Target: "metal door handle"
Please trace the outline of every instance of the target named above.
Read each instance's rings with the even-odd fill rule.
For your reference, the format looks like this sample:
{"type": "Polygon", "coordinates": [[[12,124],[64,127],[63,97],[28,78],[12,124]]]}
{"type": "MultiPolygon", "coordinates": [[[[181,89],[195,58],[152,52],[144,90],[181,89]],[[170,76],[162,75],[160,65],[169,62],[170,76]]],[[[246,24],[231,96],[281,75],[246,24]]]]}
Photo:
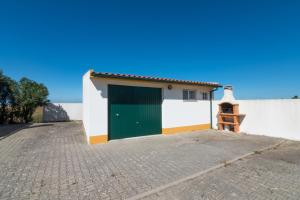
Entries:
{"type": "Polygon", "coordinates": [[[114,116],[119,117],[119,114],[118,113],[114,116]]]}
{"type": "Polygon", "coordinates": [[[138,120],[136,123],[137,124],[139,124],[138,120]]]}

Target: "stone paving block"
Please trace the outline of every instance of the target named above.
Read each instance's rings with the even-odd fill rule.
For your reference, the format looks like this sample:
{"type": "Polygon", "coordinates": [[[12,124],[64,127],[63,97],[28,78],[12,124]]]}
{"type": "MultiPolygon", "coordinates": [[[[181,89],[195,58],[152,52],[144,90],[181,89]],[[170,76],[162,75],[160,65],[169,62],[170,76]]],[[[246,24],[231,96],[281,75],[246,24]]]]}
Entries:
{"type": "MultiPolygon", "coordinates": [[[[67,122],[65,123],[35,124],[31,127],[27,127],[0,140],[0,199],[121,199],[125,199],[188,176],[230,159],[278,142],[279,139],[261,136],[238,134],[223,133],[211,130],[170,136],[158,136],[111,141],[105,145],[87,145],[81,122],[67,122]]],[[[272,177],[263,179],[254,171],[248,172],[247,166],[241,166],[235,176],[225,173],[219,176],[227,179],[218,183],[219,178],[210,177],[210,183],[216,185],[210,187],[202,186],[201,192],[191,190],[193,194],[209,198],[234,198],[241,195],[247,189],[246,196],[252,198],[248,193],[253,194],[258,191],[258,198],[267,196],[266,189],[256,184],[256,179],[270,187],[274,181],[287,185],[281,190],[270,188],[274,195],[279,198],[287,197],[292,198],[298,194],[299,177],[287,174],[295,171],[299,168],[298,146],[294,145],[290,150],[290,156],[281,158],[286,161],[276,160],[277,166],[289,164],[288,170],[283,167],[277,169],[276,173],[270,172],[270,168],[251,165],[259,174],[268,174],[272,177]],[[286,176],[277,177],[273,174],[284,172],[286,176]],[[228,187],[238,182],[239,188],[228,187]]],[[[180,193],[189,192],[189,186],[183,186],[180,193]]],[[[201,178],[200,183],[207,181],[201,178]]],[[[258,164],[264,164],[261,160],[258,164]]]]}
{"type": "Polygon", "coordinates": [[[295,142],[289,141],[277,149],[272,151],[268,151],[258,155],[254,155],[230,165],[230,166],[218,169],[204,176],[201,176],[189,181],[177,185],[143,198],[144,200],[157,199],[210,199],[214,200],[221,199],[283,199],[300,199],[300,146],[299,142],[295,142]]]}

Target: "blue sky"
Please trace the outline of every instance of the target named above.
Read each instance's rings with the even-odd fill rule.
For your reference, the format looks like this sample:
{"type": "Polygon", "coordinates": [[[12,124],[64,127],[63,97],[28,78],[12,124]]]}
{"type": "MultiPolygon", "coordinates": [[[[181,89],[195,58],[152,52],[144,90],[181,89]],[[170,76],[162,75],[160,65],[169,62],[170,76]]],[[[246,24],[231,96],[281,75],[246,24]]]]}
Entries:
{"type": "MultiPolygon", "coordinates": [[[[289,98],[300,93],[300,1],[279,0],[220,0],[192,1],[188,0],[176,1],[153,0],[137,1],[126,0],[122,1],[80,1],[12,0],[0,1],[0,68],[8,75],[17,80],[24,76],[43,83],[49,88],[51,101],[81,101],[82,92],[81,77],[90,67],[96,71],[115,72],[204,81],[211,81],[234,85],[236,97],[240,99],[271,98],[289,98]]],[[[222,92],[218,91],[217,97],[221,96],[222,92]]]]}

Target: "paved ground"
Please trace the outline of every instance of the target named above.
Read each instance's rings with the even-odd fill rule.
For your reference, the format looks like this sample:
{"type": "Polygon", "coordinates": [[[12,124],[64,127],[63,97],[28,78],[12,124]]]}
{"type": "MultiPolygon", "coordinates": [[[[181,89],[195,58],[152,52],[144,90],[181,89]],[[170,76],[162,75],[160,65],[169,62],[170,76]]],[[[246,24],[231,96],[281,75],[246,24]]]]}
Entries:
{"type": "Polygon", "coordinates": [[[159,199],[167,200],[172,199],[226,199],[230,200],[239,199],[292,199],[296,200],[300,199],[300,143],[292,142],[285,143],[275,150],[270,151],[263,153],[260,155],[254,155],[221,169],[213,171],[213,172],[167,189],[144,198],[144,200],[159,199]]]}
{"type": "MultiPolygon", "coordinates": [[[[214,131],[208,131],[172,136],[159,136],[113,141],[105,145],[87,145],[80,122],[71,122],[69,123],[37,124],[32,127],[28,127],[1,140],[0,141],[0,199],[125,199],[150,190],[193,174],[246,153],[277,143],[279,139],[259,136],[225,134],[214,131]]],[[[216,170],[206,175],[167,189],[146,198],[155,199],[214,199],[251,198],[262,199],[270,197],[285,199],[289,197],[299,199],[300,195],[300,170],[300,144],[295,142],[289,142],[276,150],[261,154],[257,154],[246,160],[240,161],[223,169],[216,170]]]]}

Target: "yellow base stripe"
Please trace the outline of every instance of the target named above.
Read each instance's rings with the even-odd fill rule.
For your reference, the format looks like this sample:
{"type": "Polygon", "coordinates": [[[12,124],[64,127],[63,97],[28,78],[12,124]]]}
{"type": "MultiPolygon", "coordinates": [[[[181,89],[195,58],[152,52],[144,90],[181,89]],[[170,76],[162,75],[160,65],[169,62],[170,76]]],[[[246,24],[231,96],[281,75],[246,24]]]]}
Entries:
{"type": "MultiPolygon", "coordinates": [[[[162,134],[169,135],[169,134],[173,134],[185,132],[195,131],[204,130],[210,129],[210,124],[198,124],[200,125],[185,126],[169,128],[163,128],[162,130],[162,134]]],[[[90,136],[89,139],[89,144],[103,144],[108,142],[108,136],[106,135],[99,135],[95,136],[90,136]]]]}
{"type": "Polygon", "coordinates": [[[90,136],[89,139],[89,144],[101,144],[106,143],[108,142],[108,138],[107,135],[99,135],[97,136],[90,136]]]}
{"type": "Polygon", "coordinates": [[[182,132],[187,132],[194,131],[205,130],[210,129],[210,124],[198,124],[200,125],[185,126],[169,128],[163,128],[162,130],[162,134],[166,134],[166,135],[179,133],[182,132]]]}

